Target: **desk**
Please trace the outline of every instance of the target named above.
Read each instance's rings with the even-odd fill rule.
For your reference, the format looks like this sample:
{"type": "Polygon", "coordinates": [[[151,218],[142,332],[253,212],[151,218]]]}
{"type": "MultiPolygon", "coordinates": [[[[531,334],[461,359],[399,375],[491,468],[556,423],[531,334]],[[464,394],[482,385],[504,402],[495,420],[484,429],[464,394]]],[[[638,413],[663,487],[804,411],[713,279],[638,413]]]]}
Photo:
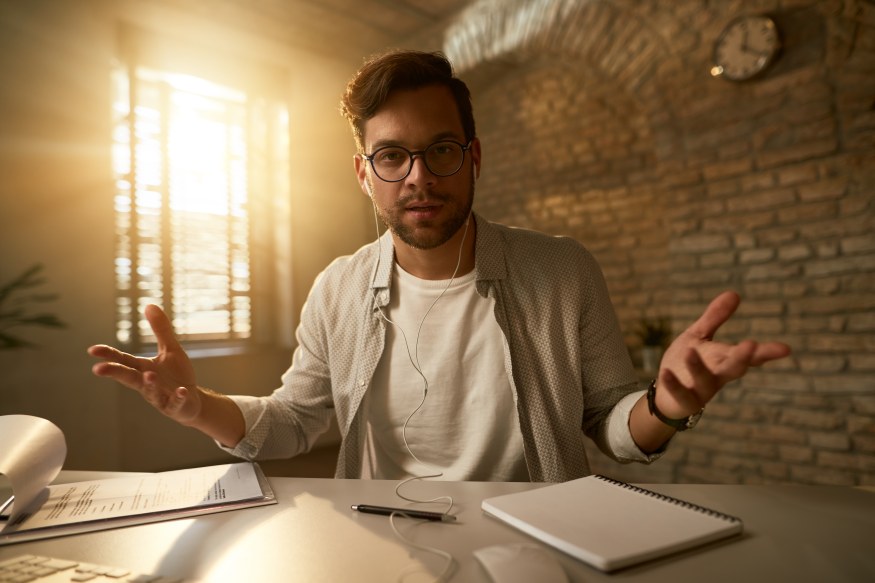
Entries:
{"type": "MultiPolygon", "coordinates": [[[[325,582],[394,582],[408,565],[420,564],[419,572],[404,579],[408,583],[431,580],[443,565],[440,558],[403,546],[394,536],[385,517],[352,512],[349,505],[359,503],[403,506],[394,493],[396,482],[297,478],[270,478],[279,501],[277,505],[0,547],[0,560],[23,553],[44,554],[222,583],[325,582]]],[[[659,484],[644,487],[741,517],[746,525],[743,537],[606,575],[554,550],[572,582],[620,581],[737,583],[875,581],[875,493],[856,488],[820,486],[758,486],[659,484]]],[[[452,583],[486,583],[490,580],[472,554],[472,550],[496,544],[531,541],[528,537],[480,512],[482,498],[539,486],[525,483],[419,482],[404,491],[410,496],[454,496],[459,523],[436,523],[396,519],[403,532],[418,543],[439,547],[453,554],[458,564],[452,583]]],[[[91,479],[109,474],[64,472],[64,482],[91,479]]]]}

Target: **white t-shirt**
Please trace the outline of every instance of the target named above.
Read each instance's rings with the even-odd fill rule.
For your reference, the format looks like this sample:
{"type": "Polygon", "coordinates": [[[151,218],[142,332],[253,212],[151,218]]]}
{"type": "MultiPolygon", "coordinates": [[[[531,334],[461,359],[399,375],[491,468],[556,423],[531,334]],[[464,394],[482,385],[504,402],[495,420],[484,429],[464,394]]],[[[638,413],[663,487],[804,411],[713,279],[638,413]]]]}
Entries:
{"type": "Polygon", "coordinates": [[[524,457],[522,439],[515,402],[504,365],[504,337],[494,317],[494,300],[481,297],[475,289],[475,271],[450,281],[423,280],[406,273],[396,263],[392,280],[391,303],[383,309],[385,316],[395,325],[387,324],[386,346],[363,404],[365,440],[362,468],[363,478],[397,479],[440,472],[445,480],[526,481],[530,480],[524,457]],[[425,383],[413,364],[417,360],[429,386],[423,403],[425,383]],[[406,445],[402,434],[406,422],[406,445]]]}

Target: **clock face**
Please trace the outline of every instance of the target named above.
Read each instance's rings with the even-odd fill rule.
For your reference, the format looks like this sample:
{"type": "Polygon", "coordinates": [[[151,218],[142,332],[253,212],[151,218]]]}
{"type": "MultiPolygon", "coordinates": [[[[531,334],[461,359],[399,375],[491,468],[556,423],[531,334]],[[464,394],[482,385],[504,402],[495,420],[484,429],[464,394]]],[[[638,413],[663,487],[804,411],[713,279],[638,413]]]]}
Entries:
{"type": "Polygon", "coordinates": [[[767,16],[759,15],[757,16],[742,16],[731,21],[715,43],[714,52],[714,66],[711,71],[713,76],[720,76],[735,81],[750,79],[765,70],[775,59],[780,49],[781,42],[774,21],[767,16]]]}

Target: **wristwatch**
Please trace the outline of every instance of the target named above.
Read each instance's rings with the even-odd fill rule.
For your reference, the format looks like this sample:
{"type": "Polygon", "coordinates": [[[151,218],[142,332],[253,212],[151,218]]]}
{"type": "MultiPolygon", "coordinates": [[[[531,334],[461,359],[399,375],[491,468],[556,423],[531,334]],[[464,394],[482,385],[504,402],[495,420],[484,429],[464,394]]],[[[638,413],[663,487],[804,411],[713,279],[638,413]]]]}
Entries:
{"type": "Polygon", "coordinates": [[[694,428],[703,414],[704,407],[698,412],[686,418],[678,419],[669,418],[660,412],[656,406],[655,400],[656,392],[656,379],[653,379],[650,383],[647,390],[647,402],[649,413],[654,416],[662,422],[678,431],[684,431],[694,428]]]}

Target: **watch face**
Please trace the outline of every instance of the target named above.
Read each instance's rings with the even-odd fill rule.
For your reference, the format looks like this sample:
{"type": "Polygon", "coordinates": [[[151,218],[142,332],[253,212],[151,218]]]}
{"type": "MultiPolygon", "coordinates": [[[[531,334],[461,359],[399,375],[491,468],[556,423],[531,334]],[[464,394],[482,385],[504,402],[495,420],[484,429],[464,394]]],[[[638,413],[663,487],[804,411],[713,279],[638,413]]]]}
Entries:
{"type": "Polygon", "coordinates": [[[716,42],[714,49],[714,65],[711,75],[720,76],[736,81],[749,79],[759,74],[773,62],[780,49],[780,39],[774,22],[769,16],[742,16],[730,22],[716,42]]]}
{"type": "Polygon", "coordinates": [[[704,411],[704,408],[697,413],[689,417],[686,421],[686,429],[692,429],[696,426],[703,415],[704,411]]]}

